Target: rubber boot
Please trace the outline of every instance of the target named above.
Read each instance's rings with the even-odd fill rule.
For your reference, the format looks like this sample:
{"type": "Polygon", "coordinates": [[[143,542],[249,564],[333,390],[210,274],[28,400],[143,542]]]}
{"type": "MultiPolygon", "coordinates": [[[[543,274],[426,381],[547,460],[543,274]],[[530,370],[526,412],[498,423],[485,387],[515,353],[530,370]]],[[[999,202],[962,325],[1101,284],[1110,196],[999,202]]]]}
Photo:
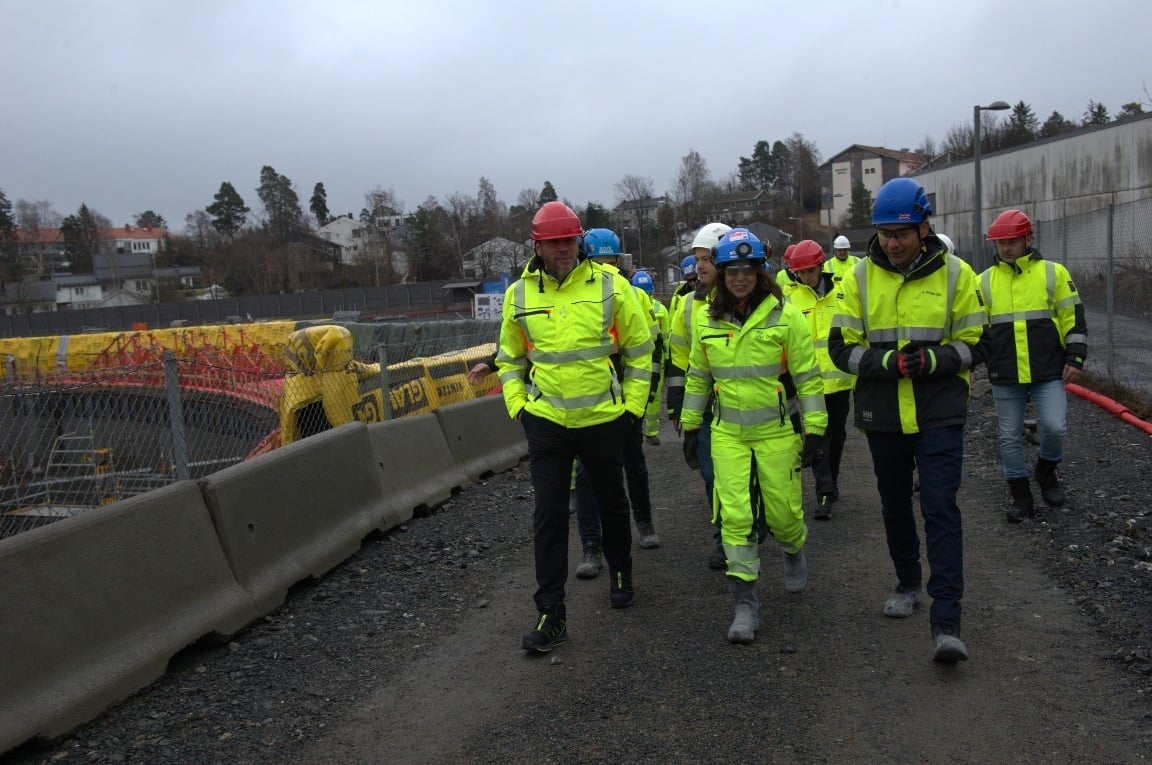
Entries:
{"type": "Polygon", "coordinates": [[[1042,459],[1038,459],[1034,473],[1036,481],[1040,486],[1042,498],[1047,506],[1053,508],[1062,506],[1065,501],[1065,495],[1060,483],[1056,470],[1058,462],[1042,459]]]}
{"type": "Polygon", "coordinates": [[[1027,478],[1008,479],[1008,484],[1012,500],[1012,506],[1006,513],[1006,517],[1009,523],[1018,523],[1034,514],[1034,502],[1029,483],[1027,478]]]}
{"type": "Polygon", "coordinates": [[[733,577],[729,577],[730,587],[734,597],[735,605],[735,616],[727,635],[729,642],[736,644],[749,644],[753,642],[758,628],[758,613],[759,603],[756,588],[756,581],[750,582],[733,577]]]}
{"type": "Polygon", "coordinates": [[[808,575],[806,560],[803,548],[795,554],[785,553],[785,564],[784,583],[786,591],[790,593],[801,593],[806,588],[808,575]]]}

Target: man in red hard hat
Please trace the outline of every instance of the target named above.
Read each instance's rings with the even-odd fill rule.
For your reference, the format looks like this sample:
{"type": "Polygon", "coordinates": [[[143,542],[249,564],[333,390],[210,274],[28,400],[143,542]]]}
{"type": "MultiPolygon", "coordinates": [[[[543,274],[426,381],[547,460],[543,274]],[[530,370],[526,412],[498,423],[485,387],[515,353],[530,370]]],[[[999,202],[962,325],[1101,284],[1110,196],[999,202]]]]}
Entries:
{"type": "Polygon", "coordinates": [[[559,201],[543,204],[531,223],[534,254],[521,276],[506,292],[496,361],[508,413],[521,422],[527,438],[535,500],[533,523],[537,589],[534,595],[538,616],[534,628],[521,639],[524,651],[546,652],[570,639],[566,627],[565,586],[568,570],[569,505],[571,472],[574,458],[581,460],[599,505],[603,548],[610,575],[609,604],[616,609],[633,605],[630,508],[623,477],[623,444],[643,418],[650,386],[653,345],[648,323],[631,284],[613,269],[608,269],[583,255],[580,239],[584,233],[577,214],[559,201]]]}
{"type": "Polygon", "coordinates": [[[987,340],[986,362],[996,407],[1003,470],[1013,502],[1006,514],[1008,522],[1018,522],[1034,514],[1034,505],[1023,446],[1025,403],[1030,399],[1037,410],[1041,440],[1034,475],[1044,501],[1050,508],[1063,505],[1065,498],[1056,469],[1063,456],[1067,427],[1065,384],[1077,380],[1087,355],[1087,329],[1084,309],[1073,280],[1063,265],[1045,260],[1034,246],[1034,230],[1029,217],[1019,210],[1009,210],[1001,214],[988,229],[987,240],[995,242],[997,254],[992,266],[979,276],[990,324],[987,340]]]}

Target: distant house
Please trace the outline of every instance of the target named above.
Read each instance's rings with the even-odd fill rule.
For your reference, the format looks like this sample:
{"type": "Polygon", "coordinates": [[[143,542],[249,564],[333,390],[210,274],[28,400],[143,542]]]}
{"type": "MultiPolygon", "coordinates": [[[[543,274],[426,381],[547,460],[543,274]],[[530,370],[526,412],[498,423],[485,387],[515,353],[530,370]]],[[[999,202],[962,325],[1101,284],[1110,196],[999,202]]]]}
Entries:
{"type": "Polygon", "coordinates": [[[532,256],[533,251],[527,244],[519,243],[500,237],[496,237],[466,252],[462,258],[463,277],[467,279],[486,279],[505,274],[518,278],[525,265],[532,256]]]}
{"type": "Polygon", "coordinates": [[[66,270],[68,265],[64,238],[61,230],[57,228],[32,230],[21,228],[16,228],[17,254],[22,260],[28,274],[39,276],[49,275],[57,271],[66,270]]]}
{"type": "Polygon", "coordinates": [[[885,183],[894,178],[911,173],[921,168],[929,159],[926,155],[916,152],[855,144],[838,153],[820,166],[821,200],[820,223],[831,228],[838,227],[851,206],[852,187],[856,180],[861,180],[865,188],[874,196],[885,183]]]}
{"type": "Polygon", "coordinates": [[[667,197],[648,197],[638,200],[626,200],[618,204],[613,210],[613,221],[623,229],[635,229],[641,219],[647,225],[655,221],[656,210],[667,201],[667,197]]]}
{"type": "Polygon", "coordinates": [[[57,287],[53,282],[34,279],[28,279],[17,282],[5,282],[0,289],[0,313],[10,315],[52,312],[57,310],[57,287]]]}
{"type": "Polygon", "coordinates": [[[763,190],[750,190],[712,196],[707,200],[708,220],[721,222],[734,226],[741,226],[750,221],[762,219],[772,219],[775,208],[775,196],[763,190]]]}
{"type": "Polygon", "coordinates": [[[339,259],[343,265],[352,265],[361,261],[366,255],[369,243],[373,236],[373,232],[366,226],[348,215],[335,218],[317,230],[314,235],[340,247],[339,259]]]}

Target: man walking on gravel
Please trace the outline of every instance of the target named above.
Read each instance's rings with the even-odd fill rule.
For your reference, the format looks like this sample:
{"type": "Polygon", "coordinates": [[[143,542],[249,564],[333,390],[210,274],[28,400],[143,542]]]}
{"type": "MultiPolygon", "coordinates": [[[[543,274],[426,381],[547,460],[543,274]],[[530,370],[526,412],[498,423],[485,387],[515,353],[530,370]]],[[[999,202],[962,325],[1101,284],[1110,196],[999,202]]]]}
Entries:
{"type": "Polygon", "coordinates": [[[583,231],[577,214],[559,201],[544,204],[533,218],[531,235],[535,253],[522,275],[505,293],[497,363],[508,413],[519,420],[527,437],[535,500],[533,524],[537,588],[534,598],[538,615],[534,629],[522,638],[522,648],[543,653],[567,641],[565,591],[568,569],[569,502],[572,461],[579,456],[599,504],[604,553],[610,572],[610,606],[621,609],[634,604],[629,507],[622,471],[622,446],[641,421],[650,387],[652,343],[648,323],[630,283],[617,273],[590,261],[579,244],[583,231]]]}
{"type": "Polygon", "coordinates": [[[997,413],[1001,457],[1012,500],[1006,519],[1014,524],[1033,514],[1034,508],[1023,444],[1026,401],[1031,400],[1037,410],[1041,440],[1034,474],[1046,506],[1059,508],[1066,499],[1055,468],[1063,458],[1067,424],[1067,406],[1065,384],[1077,380],[1087,355],[1087,328],[1083,305],[1071,276],[1063,265],[1044,260],[1034,246],[1034,233],[1030,219],[1020,210],[1009,210],[1000,215],[989,228],[987,239],[997,244],[996,262],[980,276],[990,322],[987,340],[987,367],[997,413]]]}
{"type": "Polygon", "coordinates": [[[930,575],[926,589],[933,599],[930,615],[935,661],[952,663],[969,658],[960,634],[964,581],[961,513],[955,499],[962,479],[963,443],[971,368],[982,361],[980,344],[985,334],[986,319],[976,276],[969,265],[948,253],[930,226],[931,205],[922,187],[910,178],[896,178],[878,191],[871,218],[876,232],[868,244],[866,257],[844,275],[837,297],[838,305],[829,338],[829,352],[837,368],[858,376],[854,398],[855,424],[865,431],[873,459],[890,557],[897,577],[897,589],[884,605],[885,616],[908,618],[924,598],[919,539],[913,507],[913,474],[918,470],[930,575]]]}

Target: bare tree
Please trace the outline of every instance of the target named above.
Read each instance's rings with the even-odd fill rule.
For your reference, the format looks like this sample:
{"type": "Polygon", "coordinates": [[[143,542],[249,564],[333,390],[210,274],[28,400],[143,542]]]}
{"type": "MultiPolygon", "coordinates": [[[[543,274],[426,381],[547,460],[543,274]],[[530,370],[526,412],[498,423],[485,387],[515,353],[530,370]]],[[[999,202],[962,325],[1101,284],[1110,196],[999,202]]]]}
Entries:
{"type": "Polygon", "coordinates": [[[480,208],[477,200],[466,194],[456,192],[446,197],[442,207],[444,219],[442,224],[446,241],[451,249],[456,260],[459,273],[463,275],[463,255],[466,250],[471,248],[477,238],[474,232],[475,224],[479,218],[480,208]]]}
{"type": "MultiPolygon", "coordinates": [[[[655,197],[654,184],[652,178],[627,175],[614,185],[621,202],[629,202],[633,204],[636,215],[637,249],[637,263],[643,263],[643,232],[647,223],[648,201],[655,197]]],[[[626,222],[622,220],[619,234],[624,245],[626,222]]]]}
{"type": "Polygon", "coordinates": [[[20,228],[33,232],[37,232],[42,229],[51,229],[60,228],[64,216],[54,210],[48,200],[31,201],[22,199],[18,199],[15,203],[15,213],[16,223],[20,228]]]}
{"type": "Polygon", "coordinates": [[[185,216],[185,234],[199,250],[205,250],[219,245],[222,237],[213,225],[211,216],[204,210],[197,210],[185,216]]]}
{"type": "Polygon", "coordinates": [[[691,228],[703,223],[702,213],[707,198],[714,186],[706,161],[695,149],[691,149],[681,160],[681,165],[677,176],[675,197],[681,211],[681,217],[691,228]]]}

